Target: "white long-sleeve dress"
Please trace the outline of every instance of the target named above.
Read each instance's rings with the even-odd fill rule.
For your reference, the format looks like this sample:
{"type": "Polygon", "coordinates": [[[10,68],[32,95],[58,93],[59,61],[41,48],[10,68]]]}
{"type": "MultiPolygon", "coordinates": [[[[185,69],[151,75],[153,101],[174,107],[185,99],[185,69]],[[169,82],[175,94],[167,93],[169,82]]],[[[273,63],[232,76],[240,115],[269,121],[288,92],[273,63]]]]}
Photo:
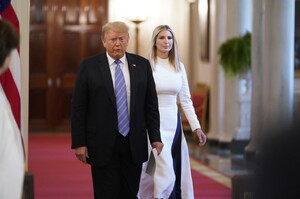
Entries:
{"type": "MultiPolygon", "coordinates": [[[[153,75],[155,80],[158,97],[159,110],[160,116],[160,129],[162,141],[164,145],[163,149],[160,155],[155,157],[156,165],[154,176],[152,177],[145,172],[147,166],[147,162],[144,163],[140,184],[140,189],[138,195],[139,199],[150,199],[154,198],[173,199],[177,198],[190,199],[194,199],[194,194],[189,157],[188,146],[181,127],[181,121],[177,105],[177,100],[179,101],[193,131],[201,126],[198,120],[192,103],[185,69],[183,64],[181,62],[181,70],[177,73],[173,66],[169,63],[168,59],[164,59],[158,58],[156,67],[153,71],[153,75]]],[[[151,146],[149,142],[149,151],[151,151],[151,146]]]]}
{"type": "Polygon", "coordinates": [[[22,198],[23,185],[24,177],[24,157],[22,145],[20,132],[18,131],[18,127],[15,121],[11,110],[10,105],[5,95],[1,85],[0,86],[0,199],[18,199],[22,198]]]}

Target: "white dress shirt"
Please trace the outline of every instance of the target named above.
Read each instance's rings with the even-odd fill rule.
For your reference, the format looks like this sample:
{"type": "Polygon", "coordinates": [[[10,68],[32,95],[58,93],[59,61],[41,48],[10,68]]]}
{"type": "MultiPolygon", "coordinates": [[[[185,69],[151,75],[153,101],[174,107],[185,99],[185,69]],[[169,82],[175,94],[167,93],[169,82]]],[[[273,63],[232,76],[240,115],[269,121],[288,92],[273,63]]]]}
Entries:
{"type": "MultiPolygon", "coordinates": [[[[119,59],[121,61],[121,65],[120,67],[122,71],[124,78],[126,86],[127,97],[128,111],[130,114],[130,76],[129,71],[128,64],[125,54],[123,57],[119,59]]],[[[110,56],[109,56],[107,52],[106,53],[108,60],[110,69],[113,82],[113,86],[115,89],[115,76],[116,66],[115,59],[114,59],[110,56]]]]}

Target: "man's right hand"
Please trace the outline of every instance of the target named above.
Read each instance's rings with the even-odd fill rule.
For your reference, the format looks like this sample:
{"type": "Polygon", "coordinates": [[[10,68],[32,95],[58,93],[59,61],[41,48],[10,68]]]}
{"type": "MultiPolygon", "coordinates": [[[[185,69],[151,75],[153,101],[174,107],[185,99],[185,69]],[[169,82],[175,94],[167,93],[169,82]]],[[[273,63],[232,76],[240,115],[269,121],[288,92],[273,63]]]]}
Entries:
{"type": "Polygon", "coordinates": [[[86,164],[87,162],[86,158],[88,158],[88,150],[86,146],[82,146],[84,147],[79,147],[74,150],[75,152],[75,154],[79,161],[80,161],[86,164]]]}

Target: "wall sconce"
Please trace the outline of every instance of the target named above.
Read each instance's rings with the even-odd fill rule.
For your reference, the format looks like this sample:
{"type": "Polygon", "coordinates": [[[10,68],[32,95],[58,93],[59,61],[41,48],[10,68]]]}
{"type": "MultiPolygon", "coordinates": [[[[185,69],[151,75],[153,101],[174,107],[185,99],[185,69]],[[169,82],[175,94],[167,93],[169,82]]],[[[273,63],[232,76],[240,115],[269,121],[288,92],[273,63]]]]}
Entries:
{"type": "Polygon", "coordinates": [[[139,54],[139,24],[143,22],[145,20],[137,19],[131,19],[133,20],[129,20],[135,24],[135,50],[136,54],[139,54]]]}
{"type": "Polygon", "coordinates": [[[139,34],[140,30],[139,29],[139,25],[146,20],[147,16],[147,11],[148,13],[149,8],[147,8],[147,2],[138,0],[128,0],[126,4],[127,4],[129,9],[127,9],[126,18],[130,21],[135,24],[135,53],[138,54],[139,54],[139,34]]]}

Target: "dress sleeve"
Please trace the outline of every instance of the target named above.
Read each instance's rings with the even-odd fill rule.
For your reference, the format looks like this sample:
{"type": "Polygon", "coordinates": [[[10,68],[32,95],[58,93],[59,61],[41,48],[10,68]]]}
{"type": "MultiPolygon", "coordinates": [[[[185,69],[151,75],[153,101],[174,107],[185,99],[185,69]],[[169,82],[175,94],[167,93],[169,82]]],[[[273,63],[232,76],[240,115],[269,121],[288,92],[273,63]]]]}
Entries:
{"type": "Polygon", "coordinates": [[[180,68],[181,66],[180,74],[181,72],[182,87],[179,93],[178,98],[179,102],[186,117],[192,130],[193,131],[197,129],[197,128],[201,128],[199,121],[195,112],[195,111],[192,100],[191,101],[191,96],[188,83],[186,72],[183,63],[181,63],[180,68]]]}

